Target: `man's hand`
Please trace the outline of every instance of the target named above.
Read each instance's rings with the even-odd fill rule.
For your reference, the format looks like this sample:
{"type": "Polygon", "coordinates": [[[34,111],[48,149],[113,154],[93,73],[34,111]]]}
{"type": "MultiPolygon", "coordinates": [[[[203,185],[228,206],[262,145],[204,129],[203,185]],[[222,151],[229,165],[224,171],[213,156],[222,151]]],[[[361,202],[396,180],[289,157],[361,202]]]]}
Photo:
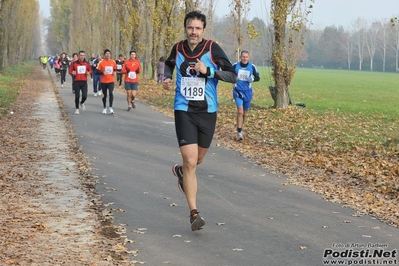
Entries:
{"type": "Polygon", "coordinates": [[[205,75],[206,73],[207,75],[207,68],[205,64],[197,58],[197,61],[195,65],[195,69],[197,72],[201,72],[200,73],[205,75]]]}
{"type": "Polygon", "coordinates": [[[172,80],[170,78],[166,78],[163,82],[163,88],[167,90],[169,90],[171,88],[172,84],[172,80]]]}

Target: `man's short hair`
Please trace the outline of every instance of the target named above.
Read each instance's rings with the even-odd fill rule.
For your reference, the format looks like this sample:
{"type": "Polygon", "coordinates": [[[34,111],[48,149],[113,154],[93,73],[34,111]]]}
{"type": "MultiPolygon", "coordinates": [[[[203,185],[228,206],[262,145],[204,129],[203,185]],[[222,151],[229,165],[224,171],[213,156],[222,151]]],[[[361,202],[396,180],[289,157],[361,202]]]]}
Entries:
{"type": "Polygon", "coordinates": [[[204,30],[206,27],[206,16],[199,11],[198,10],[196,11],[192,11],[188,13],[185,15],[184,24],[184,28],[186,27],[187,21],[188,20],[198,19],[199,20],[203,22],[204,30]]]}

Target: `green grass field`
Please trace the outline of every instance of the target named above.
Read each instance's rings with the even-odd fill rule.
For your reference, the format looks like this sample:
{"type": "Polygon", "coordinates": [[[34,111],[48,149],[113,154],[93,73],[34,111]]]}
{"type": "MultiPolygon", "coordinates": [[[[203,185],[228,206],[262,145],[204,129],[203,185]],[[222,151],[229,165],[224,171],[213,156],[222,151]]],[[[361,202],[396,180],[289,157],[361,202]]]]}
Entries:
{"type": "Polygon", "coordinates": [[[34,67],[39,63],[36,61],[31,61],[19,65],[6,68],[0,73],[0,114],[4,114],[7,113],[7,109],[15,100],[19,93],[22,84],[24,80],[25,75],[34,71],[34,67]]]}
{"type": "MultiPolygon", "coordinates": [[[[363,114],[367,116],[379,114],[385,116],[396,119],[399,115],[399,74],[390,73],[359,71],[297,68],[293,81],[290,87],[290,95],[293,102],[302,102],[306,104],[307,109],[314,110],[320,113],[327,111],[332,111],[347,112],[357,114],[363,114]]],[[[254,95],[253,104],[260,106],[269,106],[273,105],[268,86],[273,85],[271,78],[271,72],[270,68],[264,67],[258,67],[261,77],[261,81],[253,83],[254,91],[254,95]]],[[[231,85],[221,82],[219,87],[223,90],[231,90],[231,85]]],[[[222,92],[222,101],[227,100],[231,96],[222,92]]]]}

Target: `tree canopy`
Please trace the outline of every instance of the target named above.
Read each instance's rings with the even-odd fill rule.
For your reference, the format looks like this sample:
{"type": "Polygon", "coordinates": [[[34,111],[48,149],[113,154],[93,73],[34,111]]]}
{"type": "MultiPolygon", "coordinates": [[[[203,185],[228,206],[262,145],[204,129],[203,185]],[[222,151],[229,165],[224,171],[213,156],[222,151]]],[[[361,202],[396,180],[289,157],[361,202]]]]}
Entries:
{"type": "Polygon", "coordinates": [[[40,45],[41,35],[43,34],[40,30],[39,5],[37,1],[25,0],[0,0],[0,70],[9,65],[14,65],[21,62],[26,61],[39,56],[39,50],[37,49],[40,45]]]}

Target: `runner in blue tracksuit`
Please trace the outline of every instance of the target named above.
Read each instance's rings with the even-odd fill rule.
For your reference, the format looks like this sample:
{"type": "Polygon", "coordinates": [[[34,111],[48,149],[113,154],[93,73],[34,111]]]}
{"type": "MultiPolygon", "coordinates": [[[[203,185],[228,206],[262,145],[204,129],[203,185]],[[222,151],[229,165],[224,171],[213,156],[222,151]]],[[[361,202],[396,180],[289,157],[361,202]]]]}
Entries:
{"type": "Polygon", "coordinates": [[[183,193],[185,193],[190,211],[190,222],[192,231],[202,229],[205,222],[198,212],[196,204],[197,192],[197,185],[196,168],[202,161],[211,143],[215,129],[217,113],[217,88],[218,80],[232,83],[236,83],[236,76],[233,67],[224,52],[218,44],[210,40],[203,39],[206,25],[206,16],[198,11],[194,11],[186,14],[184,21],[185,32],[187,39],[174,45],[170,55],[165,62],[165,78],[163,84],[164,89],[170,89],[172,84],[173,71],[176,67],[176,82],[174,108],[176,134],[183,161],[182,165],[175,164],[171,170],[178,178],[178,186],[183,193]]]}
{"type": "Polygon", "coordinates": [[[240,61],[233,64],[233,66],[237,75],[237,81],[233,88],[233,97],[235,100],[237,108],[236,124],[237,128],[237,140],[243,140],[243,133],[242,128],[252,100],[253,92],[251,83],[259,81],[260,79],[259,73],[255,65],[250,62],[250,56],[248,51],[244,50],[240,52],[240,61]]]}

